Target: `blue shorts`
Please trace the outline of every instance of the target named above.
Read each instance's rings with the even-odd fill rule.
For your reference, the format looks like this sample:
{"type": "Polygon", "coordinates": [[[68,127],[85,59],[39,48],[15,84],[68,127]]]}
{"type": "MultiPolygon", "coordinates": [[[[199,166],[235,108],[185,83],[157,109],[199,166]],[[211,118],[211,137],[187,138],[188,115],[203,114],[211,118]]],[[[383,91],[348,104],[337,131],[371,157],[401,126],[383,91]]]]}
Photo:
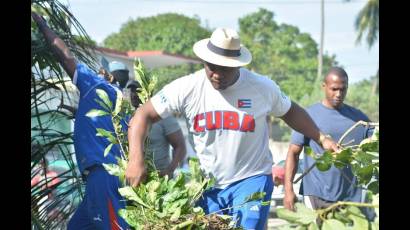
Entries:
{"type": "Polygon", "coordinates": [[[236,226],[240,226],[246,229],[250,229],[263,230],[269,213],[270,205],[262,206],[260,200],[248,202],[243,207],[238,207],[244,202],[247,197],[256,192],[265,192],[266,194],[263,201],[268,201],[271,199],[271,195],[273,191],[273,185],[272,175],[257,175],[236,182],[223,189],[213,188],[204,192],[202,198],[198,201],[197,205],[203,208],[206,214],[230,207],[234,207],[231,209],[222,211],[217,213],[233,216],[233,218],[236,222],[236,226]]]}
{"type": "Polygon", "coordinates": [[[83,230],[87,229],[110,230],[114,230],[127,229],[128,225],[126,223],[118,214],[118,210],[124,208],[126,203],[119,193],[118,190],[120,186],[119,177],[110,175],[102,166],[95,166],[90,172],[87,177],[85,196],[70,220],[67,229],[70,230],[83,230]]]}

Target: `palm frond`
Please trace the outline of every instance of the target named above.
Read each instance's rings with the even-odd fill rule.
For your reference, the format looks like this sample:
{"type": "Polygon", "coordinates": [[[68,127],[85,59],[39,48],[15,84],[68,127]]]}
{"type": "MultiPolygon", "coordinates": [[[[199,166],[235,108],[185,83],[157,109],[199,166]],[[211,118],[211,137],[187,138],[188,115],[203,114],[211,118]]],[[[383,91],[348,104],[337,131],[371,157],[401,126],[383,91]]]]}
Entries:
{"type": "MultiPolygon", "coordinates": [[[[63,95],[71,100],[72,94],[66,83],[66,76],[61,66],[54,57],[40,32],[39,32],[36,24],[32,21],[31,28],[31,115],[32,119],[31,130],[32,134],[31,169],[31,178],[36,179],[41,173],[43,178],[31,185],[31,217],[33,229],[64,229],[71,215],[82,198],[84,186],[73,158],[73,148],[72,131],[62,131],[59,126],[64,125],[69,126],[72,119],[71,114],[65,113],[57,108],[56,102],[63,95]],[[55,162],[63,162],[65,168],[58,169],[55,178],[47,178],[47,172],[55,162]],[[58,183],[51,183],[54,179],[58,183]]],[[[97,62],[92,48],[93,43],[83,28],[66,6],[57,0],[31,0],[31,10],[44,17],[48,24],[65,42],[78,61],[82,62],[96,70],[97,62]]]]}
{"type": "Polygon", "coordinates": [[[379,26],[379,0],[369,0],[365,6],[359,13],[355,21],[355,28],[358,34],[356,40],[356,44],[360,43],[364,35],[367,34],[366,41],[370,49],[374,44],[378,38],[379,26]]]}

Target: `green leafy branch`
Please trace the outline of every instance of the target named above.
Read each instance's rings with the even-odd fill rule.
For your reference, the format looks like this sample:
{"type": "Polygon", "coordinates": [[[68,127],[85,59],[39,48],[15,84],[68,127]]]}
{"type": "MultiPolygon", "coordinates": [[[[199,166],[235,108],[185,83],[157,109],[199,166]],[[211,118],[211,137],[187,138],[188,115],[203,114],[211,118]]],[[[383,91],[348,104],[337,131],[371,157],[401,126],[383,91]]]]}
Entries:
{"type": "Polygon", "coordinates": [[[279,208],[276,210],[279,218],[286,220],[290,223],[282,226],[278,229],[322,229],[326,230],[331,229],[378,229],[379,223],[379,193],[378,195],[379,179],[378,175],[379,169],[379,124],[360,121],[346,131],[339,141],[339,145],[343,140],[345,136],[359,125],[374,126],[375,128],[372,136],[362,141],[359,145],[344,147],[342,146],[340,153],[333,153],[326,151],[321,155],[317,155],[309,148],[305,149],[306,154],[316,160],[315,166],[322,171],[326,171],[333,165],[340,170],[348,165],[352,166],[352,170],[358,181],[358,185],[364,185],[369,191],[368,193],[371,203],[365,203],[341,201],[335,203],[324,209],[314,210],[308,209],[301,203],[295,203],[295,211],[291,211],[284,208],[279,208]],[[376,216],[373,221],[368,220],[359,208],[367,208],[374,209],[376,216]]]}
{"type": "Polygon", "coordinates": [[[345,230],[378,229],[379,220],[378,219],[378,195],[374,198],[372,203],[342,202],[338,202],[324,209],[314,210],[307,208],[301,203],[295,203],[295,211],[291,211],[284,208],[280,208],[276,209],[278,217],[287,221],[288,223],[277,228],[282,230],[293,229],[309,230],[314,229],[331,230],[329,229],[345,230]],[[358,207],[367,207],[376,209],[376,214],[377,216],[373,222],[370,222],[358,207]]]}
{"type": "MultiPolygon", "coordinates": [[[[379,128],[378,130],[379,123],[374,123],[359,121],[344,133],[338,143],[340,144],[347,135],[355,128],[359,125],[375,126],[375,129],[371,137],[361,141],[359,145],[345,146],[346,147],[341,146],[341,151],[338,153],[331,153],[330,151],[326,151],[321,155],[315,154],[311,148],[305,146],[305,153],[315,160],[315,165],[312,165],[312,167],[316,166],[320,171],[328,171],[332,165],[341,170],[347,166],[351,166],[353,174],[357,177],[358,181],[357,186],[363,185],[374,193],[378,193],[378,180],[371,180],[378,177],[379,167],[379,128]]],[[[310,170],[309,168],[299,179],[308,173],[310,170]]],[[[347,179],[348,179],[346,175],[344,175],[342,170],[342,175],[347,179]]]]}

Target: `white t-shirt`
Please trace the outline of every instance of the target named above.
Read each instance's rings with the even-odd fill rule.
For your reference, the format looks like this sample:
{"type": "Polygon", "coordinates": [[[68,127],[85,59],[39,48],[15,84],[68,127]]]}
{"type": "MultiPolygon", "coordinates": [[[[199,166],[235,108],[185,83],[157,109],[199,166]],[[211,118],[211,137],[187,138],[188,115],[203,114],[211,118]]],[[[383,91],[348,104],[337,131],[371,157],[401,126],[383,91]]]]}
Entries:
{"type": "Polygon", "coordinates": [[[269,138],[267,117],[271,112],[275,116],[283,116],[289,109],[291,104],[290,100],[273,81],[268,78],[249,71],[244,68],[240,68],[240,76],[236,82],[224,90],[218,90],[214,89],[207,77],[204,69],[175,80],[166,86],[151,99],[154,109],[163,118],[170,116],[174,112],[179,112],[186,118],[189,135],[193,144],[202,168],[207,173],[211,173],[216,179],[216,187],[223,188],[232,183],[251,176],[262,174],[270,174],[273,161],[268,144],[269,138]]]}

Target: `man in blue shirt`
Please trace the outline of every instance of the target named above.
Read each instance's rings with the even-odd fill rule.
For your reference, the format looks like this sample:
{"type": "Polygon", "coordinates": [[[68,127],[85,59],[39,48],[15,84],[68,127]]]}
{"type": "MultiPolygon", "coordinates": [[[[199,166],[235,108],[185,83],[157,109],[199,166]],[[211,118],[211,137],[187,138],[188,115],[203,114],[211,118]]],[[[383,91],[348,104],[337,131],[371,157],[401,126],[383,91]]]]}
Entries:
{"type": "Polygon", "coordinates": [[[125,207],[125,201],[120,195],[118,191],[120,184],[119,178],[111,175],[106,171],[102,165],[104,163],[117,163],[116,158],[122,154],[118,145],[113,145],[108,154],[104,157],[104,150],[110,143],[105,137],[97,136],[97,128],[104,129],[113,133],[114,129],[112,119],[108,110],[106,115],[91,117],[85,116],[91,109],[107,110],[95,101],[98,97],[97,90],[101,90],[105,92],[112,104],[111,111],[116,107],[117,98],[122,97],[122,93],[120,89],[116,84],[118,82],[120,86],[124,86],[128,80],[128,71],[122,63],[112,63],[110,67],[111,73],[114,78],[112,84],[100,77],[93,71],[83,64],[77,62],[64,42],[47,26],[45,21],[35,13],[31,13],[33,18],[56,57],[80,92],[80,98],[78,108],[75,115],[74,136],[74,144],[78,167],[81,173],[86,176],[86,189],[84,198],[71,219],[68,224],[68,229],[78,230],[85,229],[127,229],[127,224],[118,214],[118,210],[125,207]]]}
{"type": "MultiPolygon", "coordinates": [[[[348,105],[343,103],[348,89],[348,74],[341,68],[337,67],[333,67],[325,77],[322,86],[323,90],[325,94],[325,98],[320,102],[312,105],[306,109],[320,130],[329,135],[335,140],[339,140],[346,131],[358,121],[369,121],[369,118],[361,111],[348,105]]],[[[325,208],[338,201],[348,201],[361,202],[362,190],[357,185],[357,179],[353,176],[351,168],[348,166],[340,170],[333,166],[327,171],[322,172],[315,167],[307,174],[303,178],[300,190],[301,195],[308,196],[313,209],[320,209],[325,208]]],[[[325,151],[317,143],[298,132],[293,131],[285,165],[285,177],[284,186],[285,190],[284,205],[287,209],[293,210],[293,206],[296,199],[292,184],[298,163],[299,156],[304,146],[310,146],[315,153],[321,154],[325,151]]],[[[370,136],[369,129],[360,125],[348,135],[344,139],[341,145],[357,145],[364,139],[370,136]]],[[[305,170],[316,162],[310,157],[305,155],[303,159],[303,166],[305,170]]]]}

